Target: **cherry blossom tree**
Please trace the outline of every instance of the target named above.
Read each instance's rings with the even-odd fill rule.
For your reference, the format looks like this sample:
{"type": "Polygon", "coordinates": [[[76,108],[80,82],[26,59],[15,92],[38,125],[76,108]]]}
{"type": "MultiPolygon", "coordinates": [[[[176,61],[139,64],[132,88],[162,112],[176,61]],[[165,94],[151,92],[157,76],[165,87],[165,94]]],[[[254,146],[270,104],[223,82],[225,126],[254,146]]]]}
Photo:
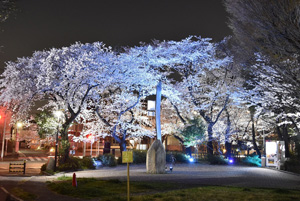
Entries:
{"type": "MultiPolygon", "coordinates": [[[[257,97],[261,97],[255,102],[266,111],[268,111],[272,113],[274,117],[273,120],[277,127],[276,132],[278,135],[279,139],[285,141],[286,151],[286,157],[289,157],[289,148],[290,138],[299,134],[299,102],[298,95],[296,91],[297,86],[289,83],[285,83],[285,78],[272,67],[270,63],[268,58],[260,54],[256,54],[256,64],[253,65],[252,68],[257,70],[255,74],[255,79],[251,80],[251,85],[255,87],[251,91],[256,91],[257,97]],[[289,132],[290,127],[294,129],[294,132],[289,132]]],[[[299,65],[297,61],[293,60],[287,60],[281,62],[280,66],[284,66],[293,65],[291,66],[299,65]]],[[[294,139],[297,141],[297,138],[294,139]]]]}
{"type": "MultiPolygon", "coordinates": [[[[228,102],[230,93],[230,88],[227,82],[227,71],[226,67],[230,64],[231,58],[227,56],[217,58],[216,45],[209,42],[209,39],[199,39],[197,51],[199,55],[190,54],[188,58],[184,53],[178,62],[171,67],[180,75],[182,81],[178,83],[176,87],[181,90],[182,97],[186,105],[181,104],[181,107],[185,106],[185,110],[190,111],[188,112],[196,111],[201,115],[207,124],[208,144],[207,142],[208,153],[212,154],[213,127],[219,119],[228,102]]],[[[186,52],[194,53],[190,45],[186,45],[189,43],[197,45],[191,41],[185,41],[179,46],[186,52]]],[[[183,109],[178,107],[179,111],[183,109]]]]}
{"type": "Polygon", "coordinates": [[[24,58],[20,58],[15,62],[8,62],[5,70],[2,75],[1,84],[1,99],[3,104],[9,106],[15,114],[15,119],[25,118],[34,105],[37,101],[48,100],[42,108],[50,108],[54,110],[63,110],[64,114],[61,131],[62,145],[64,150],[63,157],[63,161],[68,158],[69,151],[68,128],[80,113],[82,109],[86,107],[93,89],[100,85],[105,86],[110,85],[113,80],[111,76],[115,69],[113,68],[115,56],[108,47],[105,47],[102,43],[85,44],[77,43],[73,45],[59,49],[53,49],[46,51],[39,51],[34,53],[32,57],[24,58]]]}

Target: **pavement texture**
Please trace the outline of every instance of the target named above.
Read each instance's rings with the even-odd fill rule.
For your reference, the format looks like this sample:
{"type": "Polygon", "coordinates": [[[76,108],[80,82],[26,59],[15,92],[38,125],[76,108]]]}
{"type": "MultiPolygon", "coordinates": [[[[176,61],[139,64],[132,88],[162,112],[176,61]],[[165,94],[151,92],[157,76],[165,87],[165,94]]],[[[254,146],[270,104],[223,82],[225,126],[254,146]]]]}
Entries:
{"type": "MultiPolygon", "coordinates": [[[[130,181],[137,181],[162,182],[170,182],[175,183],[183,187],[204,186],[212,185],[223,186],[249,187],[264,188],[270,188],[289,189],[300,190],[300,175],[266,168],[237,166],[224,166],[200,164],[176,164],[172,172],[169,171],[165,174],[147,174],[145,164],[141,165],[130,165],[130,181]]],[[[56,194],[56,193],[50,191],[46,186],[46,181],[52,181],[61,176],[72,176],[74,172],[70,172],[68,173],[61,173],[51,176],[24,176],[20,175],[10,176],[0,176],[0,184],[10,191],[13,187],[17,186],[27,191],[38,195],[37,201],[68,201],[85,200],[56,194]]],[[[106,167],[95,170],[78,171],[76,172],[77,177],[89,177],[107,179],[113,179],[126,180],[127,176],[127,165],[121,165],[113,168],[106,167]]]]}

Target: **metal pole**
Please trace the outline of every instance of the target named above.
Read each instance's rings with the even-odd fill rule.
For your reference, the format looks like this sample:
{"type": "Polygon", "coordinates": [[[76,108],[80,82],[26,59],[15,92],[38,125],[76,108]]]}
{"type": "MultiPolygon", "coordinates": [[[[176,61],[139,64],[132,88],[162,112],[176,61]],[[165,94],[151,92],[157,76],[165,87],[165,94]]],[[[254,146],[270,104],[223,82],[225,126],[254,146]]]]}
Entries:
{"type": "Polygon", "coordinates": [[[1,159],[3,160],[4,151],[5,139],[6,124],[6,119],[4,115],[4,122],[3,135],[2,144],[1,159]]]}
{"type": "Polygon", "coordinates": [[[86,139],[84,139],[84,145],[83,152],[83,156],[87,155],[86,154],[86,139]]]}
{"type": "Polygon", "coordinates": [[[266,153],[266,148],[265,145],[266,147],[265,137],[265,133],[263,129],[263,154],[265,157],[266,153]]]}
{"type": "Polygon", "coordinates": [[[6,139],[5,152],[5,156],[7,156],[8,143],[8,139],[6,139]]]}
{"type": "Polygon", "coordinates": [[[156,127],[157,138],[158,140],[162,141],[161,138],[161,130],[160,113],[161,100],[161,96],[162,84],[160,80],[159,82],[156,89],[156,97],[155,108],[156,112],[155,110],[156,127]]]}
{"type": "Polygon", "coordinates": [[[91,143],[90,150],[91,148],[90,152],[91,158],[92,156],[92,149],[93,149],[92,145],[92,141],[91,139],[91,143]]]}
{"type": "Polygon", "coordinates": [[[16,126],[16,130],[15,143],[15,152],[17,152],[17,147],[18,133],[18,125],[16,126]]]}
{"type": "Polygon", "coordinates": [[[57,161],[57,157],[58,149],[57,151],[58,147],[58,137],[59,127],[58,125],[56,136],[55,152],[54,169],[54,173],[56,171],[57,161]]]}
{"type": "Polygon", "coordinates": [[[129,164],[127,161],[127,201],[130,201],[130,180],[129,179],[130,177],[129,174],[130,176],[129,171],[129,164]]]}

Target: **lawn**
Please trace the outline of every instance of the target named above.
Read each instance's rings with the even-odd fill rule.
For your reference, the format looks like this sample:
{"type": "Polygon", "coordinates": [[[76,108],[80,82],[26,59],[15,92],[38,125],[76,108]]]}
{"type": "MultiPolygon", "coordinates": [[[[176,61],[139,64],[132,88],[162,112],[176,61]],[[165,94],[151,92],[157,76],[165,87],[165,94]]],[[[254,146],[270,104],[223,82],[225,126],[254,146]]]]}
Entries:
{"type": "MultiPolygon", "coordinates": [[[[130,182],[131,197],[131,201],[189,201],[187,200],[196,201],[240,201],[240,200],[247,201],[283,201],[294,200],[292,201],[300,200],[300,191],[277,189],[240,188],[236,187],[206,186],[182,189],[182,186],[172,183],[137,182],[130,182]]],[[[53,182],[48,182],[48,187],[57,193],[80,198],[98,198],[105,201],[126,201],[126,182],[117,180],[103,180],[91,178],[78,178],[77,182],[78,186],[76,188],[72,186],[72,177],[62,177],[53,182]]]]}

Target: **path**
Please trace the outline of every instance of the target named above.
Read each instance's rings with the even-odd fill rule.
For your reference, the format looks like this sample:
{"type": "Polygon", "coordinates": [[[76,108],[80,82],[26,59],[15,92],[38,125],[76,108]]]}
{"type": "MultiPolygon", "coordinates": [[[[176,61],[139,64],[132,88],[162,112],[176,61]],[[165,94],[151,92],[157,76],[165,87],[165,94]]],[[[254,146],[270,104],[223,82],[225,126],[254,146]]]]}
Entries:
{"type": "MultiPolygon", "coordinates": [[[[173,173],[168,172],[167,174],[147,174],[146,172],[145,165],[130,165],[130,173],[131,181],[167,182],[176,183],[182,187],[202,186],[213,185],[233,186],[242,187],[271,188],[279,188],[300,190],[300,175],[293,174],[266,168],[252,167],[226,166],[195,164],[179,164],[174,167],[173,173]]],[[[51,181],[60,176],[72,176],[73,172],[68,173],[60,173],[53,176],[16,177],[0,177],[0,184],[7,188],[8,190],[17,185],[39,196],[38,200],[45,201],[50,200],[63,201],[80,200],[78,199],[59,195],[52,192],[47,189],[45,183],[47,181],[51,181]]],[[[114,178],[115,179],[126,180],[126,166],[122,165],[114,168],[102,168],[97,170],[77,171],[76,173],[77,177],[90,177],[108,179],[114,178]]]]}

